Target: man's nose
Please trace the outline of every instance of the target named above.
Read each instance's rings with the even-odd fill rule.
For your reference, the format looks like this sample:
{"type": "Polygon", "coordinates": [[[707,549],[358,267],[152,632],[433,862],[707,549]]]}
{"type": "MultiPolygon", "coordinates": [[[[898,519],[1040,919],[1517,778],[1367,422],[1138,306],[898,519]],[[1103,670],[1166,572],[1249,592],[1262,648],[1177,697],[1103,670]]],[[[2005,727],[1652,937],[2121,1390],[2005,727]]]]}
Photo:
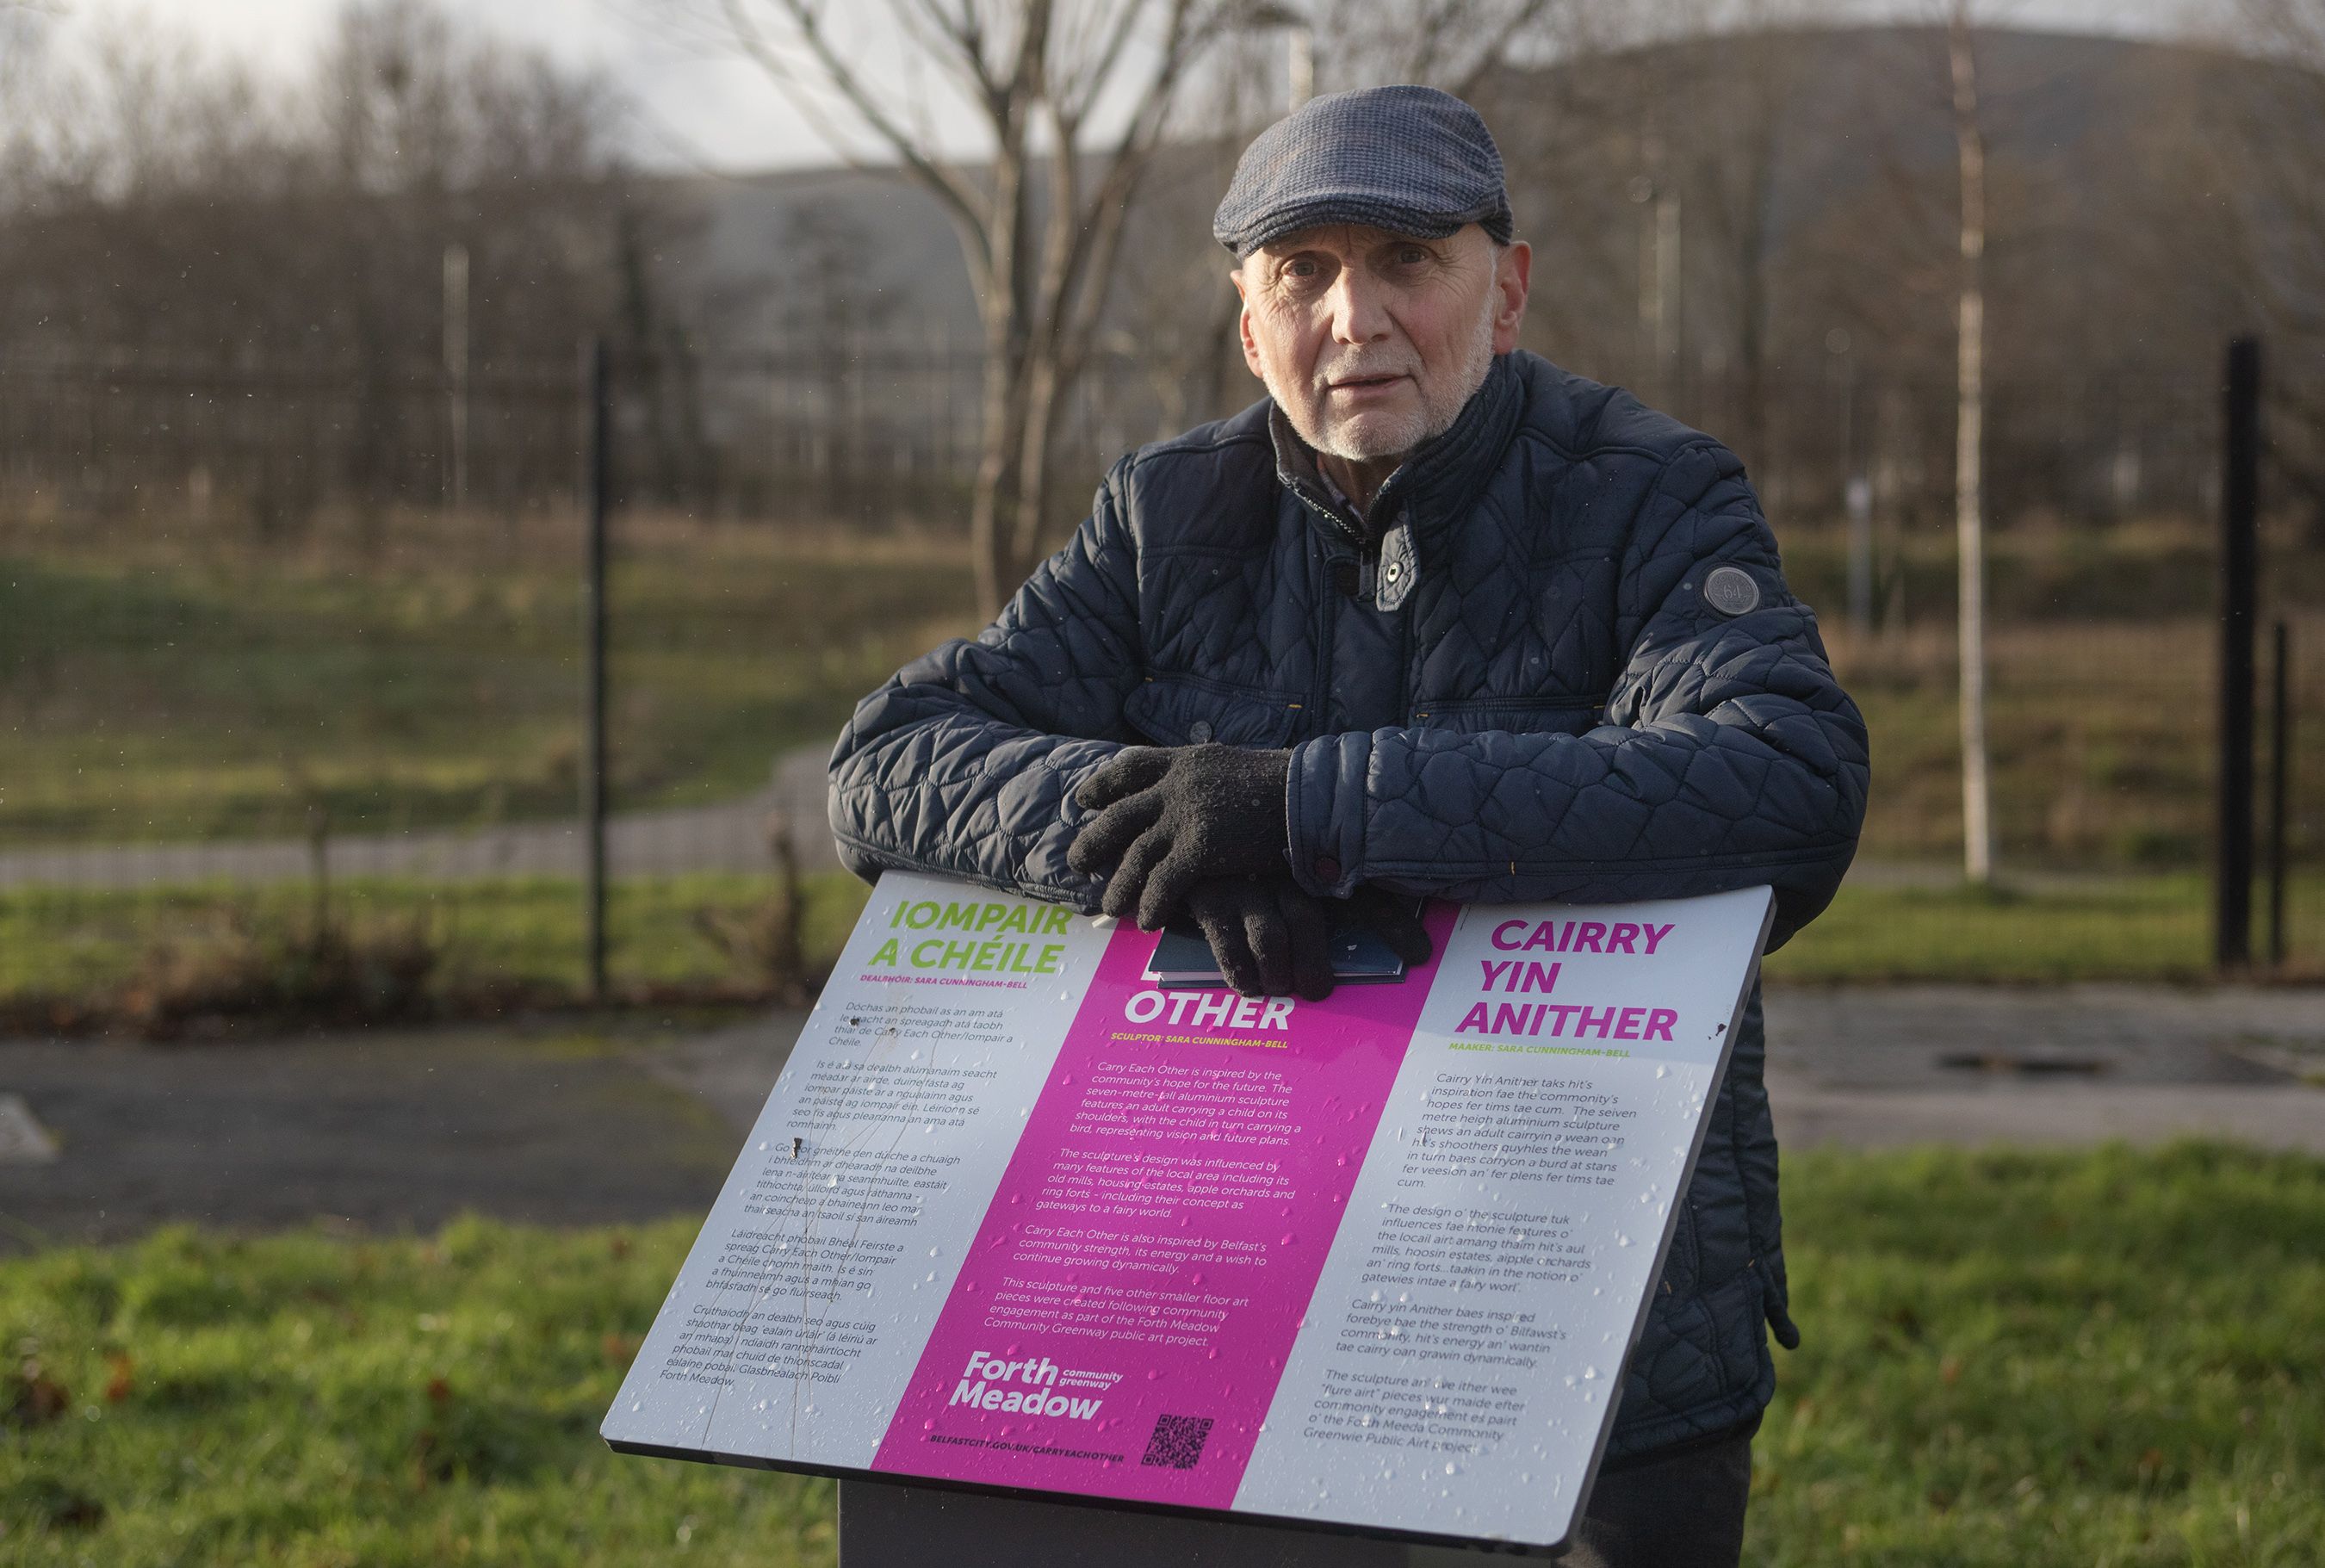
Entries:
{"type": "Polygon", "coordinates": [[[1342,266],[1328,294],[1333,339],[1351,345],[1380,340],[1389,334],[1389,320],[1382,293],[1377,284],[1358,267],[1342,266]]]}

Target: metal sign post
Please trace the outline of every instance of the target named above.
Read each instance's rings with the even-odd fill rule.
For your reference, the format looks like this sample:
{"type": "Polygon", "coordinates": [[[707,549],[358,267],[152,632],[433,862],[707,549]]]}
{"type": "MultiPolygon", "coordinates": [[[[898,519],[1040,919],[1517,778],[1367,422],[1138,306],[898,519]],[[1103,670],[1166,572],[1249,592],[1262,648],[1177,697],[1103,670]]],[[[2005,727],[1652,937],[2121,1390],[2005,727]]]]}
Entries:
{"type": "Polygon", "coordinates": [[[839,1485],[839,1568],[922,1568],[938,1562],[950,1568],[1406,1568],[1408,1547],[1394,1542],[1220,1521],[1153,1516],[1030,1498],[1008,1498],[864,1480],[848,1480],[839,1485]]]}

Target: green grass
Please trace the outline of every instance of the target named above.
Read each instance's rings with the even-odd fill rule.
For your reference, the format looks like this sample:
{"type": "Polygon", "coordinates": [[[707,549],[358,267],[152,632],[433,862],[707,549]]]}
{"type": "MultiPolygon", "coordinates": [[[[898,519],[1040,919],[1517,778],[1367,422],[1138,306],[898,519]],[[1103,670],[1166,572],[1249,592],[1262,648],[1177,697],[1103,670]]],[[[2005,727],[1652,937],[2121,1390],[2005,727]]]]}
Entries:
{"type": "Polygon", "coordinates": [[[310,1234],[248,1241],[172,1229],[124,1249],[52,1251],[0,1267],[0,1316],[11,1358],[16,1413],[0,1437],[0,1555],[13,1563],[397,1565],[655,1562],[771,1565],[832,1561],[831,1489],[822,1482],[610,1455],[594,1432],[691,1238],[691,1223],[567,1235],[465,1221],[432,1239],[351,1243],[310,1234]],[[54,1419],[32,1421],[37,1383],[53,1384],[54,1419]]]}
{"type": "MultiPolygon", "coordinates": [[[[2202,865],[2212,840],[2218,645],[2217,538],[2205,527],[2151,518],[2112,528],[2005,526],[1988,540],[1988,733],[1996,832],[2005,864],[2086,869],[2166,869],[2202,865]]],[[[1866,715],[1875,775],[1863,849],[1873,859],[1959,863],[1961,831],[1954,534],[1950,526],[1916,527],[1882,543],[1882,631],[1867,636],[1847,626],[1847,544],[1841,529],[1780,524],[1788,582],[1817,611],[1837,673],[1866,715]]],[[[2296,857],[2325,854],[2316,813],[2298,809],[2325,776],[2325,726],[2312,720],[2325,701],[2325,554],[2283,526],[2270,528],[2258,658],[2265,725],[2269,625],[2280,617],[2292,622],[2296,793],[2293,840],[2296,857]]]]}
{"type": "Polygon", "coordinates": [[[1804,1347],[1780,1365],[1781,1393],[1756,1444],[1750,1561],[1773,1563],[1994,1564],[2312,1564],[2325,1526],[2325,1163],[2184,1145],[2152,1156],[2116,1148],[2081,1155],[1937,1151],[1871,1157],[1820,1152],[1786,1160],[1787,1248],[1804,1347]]]}
{"type": "MultiPolygon", "coordinates": [[[[2005,866],[2159,870],[2203,865],[2214,831],[2217,625],[2206,619],[2052,623],[2000,627],[1990,636],[1988,728],[1996,830],[2005,866]]],[[[1959,862],[1960,763],[1956,656],[1950,626],[1932,625],[1885,638],[1854,639],[1835,629],[1829,637],[1836,671],[1866,715],[1874,775],[1862,853],[1882,860],[1959,862]]],[[[2313,813],[2300,809],[2325,772],[2325,724],[2297,720],[2292,847],[2297,858],[2324,850],[2313,813]]],[[[2315,714],[2325,701],[2317,650],[2325,646],[2325,617],[2308,616],[2293,630],[2304,678],[2296,682],[2296,713],[2315,714]]]]}
{"type": "MultiPolygon", "coordinates": [[[[2211,889],[2202,877],[2183,874],[2127,877],[2012,889],[1846,886],[1820,919],[1765,961],[1772,979],[1805,982],[1946,981],[2052,983],[2098,980],[2199,982],[2213,979],[2211,889]]],[[[2312,981],[2325,974],[2325,879],[2312,875],[2292,878],[2288,889],[2288,973],[2312,981]]],[[[2265,914],[2256,900],[2255,947],[2265,941],[2265,914]]]]}
{"type": "MultiPolygon", "coordinates": [[[[1846,886],[1822,917],[1766,962],[1772,980],[1798,983],[1931,981],[2051,983],[2095,980],[2200,982],[2211,979],[2209,888],[2202,877],[2163,875],[1987,893],[1956,887],[1846,886]]],[[[199,968],[203,955],[256,940],[283,942],[310,926],[310,894],[295,883],[253,888],[218,884],[117,891],[32,889],[0,892],[0,1003],[64,999],[92,1005],[153,980],[157,967],[199,968]]],[[[578,988],[582,978],[581,897],[573,879],[545,877],[456,883],[358,877],[333,884],[333,915],[356,935],[421,930],[442,953],[432,983],[448,991],[515,984],[555,990],[578,988]]],[[[736,872],[616,880],[608,899],[609,965],[621,986],[716,988],[755,981],[748,930],[775,893],[773,877],[736,872]]],[[[849,875],[825,872],[802,878],[807,916],[801,942],[811,970],[830,962],[862,909],[869,890],[849,875]]],[[[2325,879],[2311,876],[2293,883],[2291,977],[2325,976],[2325,879]]]]}
{"type": "MultiPolygon", "coordinates": [[[[312,926],[310,895],[298,883],[249,887],[214,884],[93,892],[39,888],[0,892],[0,1001],[25,998],[100,998],[142,982],[166,959],[198,964],[203,951],[293,935],[312,926]]],[[[356,935],[419,929],[442,951],[436,981],[448,988],[509,983],[570,989],[581,984],[583,925],[580,887],[572,878],[536,877],[455,883],[359,877],[333,883],[333,917],[356,935]]],[[[736,933],[775,896],[773,875],[699,873],[614,882],[608,890],[608,965],[616,981],[632,986],[709,986],[749,981],[747,957],[713,934],[721,926],[736,933]]],[[[811,968],[836,956],[869,893],[854,877],[836,872],[803,877],[803,950],[811,968]]]]}
{"type": "MultiPolygon", "coordinates": [[[[348,543],[266,550],[161,518],[97,534],[0,524],[0,846],[300,835],[319,809],[337,833],[536,819],[571,812],[579,750],[578,548],[570,521],[545,515],[515,522],[397,513],[375,552],[348,543]]],[[[975,625],[965,549],[959,542],[625,516],[617,527],[612,586],[612,757],[619,807],[727,799],[756,786],[783,750],[829,740],[856,700],[910,658],[975,625]]],[[[2212,829],[2210,731],[2218,632],[2209,609],[2209,534],[2159,523],[2105,532],[2006,530],[1994,541],[1990,728],[1997,830],[2006,865],[2164,870],[2200,865],[2212,829]]],[[[1842,624],[1844,553],[1834,532],[1797,526],[1787,533],[1789,566],[1798,589],[1820,608],[1837,669],[1866,712],[1873,740],[1874,787],[1863,851],[1871,859],[1944,862],[1959,857],[1960,821],[1949,532],[1908,533],[1903,623],[1875,636],[1853,636],[1842,624]]],[[[2325,554],[2273,544],[2271,589],[2283,607],[2315,603],[2325,554]]],[[[2325,703],[2325,615],[2295,615],[2299,710],[2325,703]]],[[[2302,800],[2325,775],[2325,723],[2304,722],[2297,731],[2302,800]]],[[[2296,856],[2325,855],[2312,812],[2295,821],[2296,856]]]]}
{"type": "MultiPolygon", "coordinates": [[[[1803,1349],[1780,1359],[1780,1392],[1757,1443],[1748,1561],[1774,1564],[2309,1564],[2325,1531],[2325,1385],[2315,1350],[2325,1329],[2325,1162],[2188,1144],[2158,1154],[1813,1153],[1786,1161],[1789,1251],[1803,1349]]],[[[0,1554],[12,1563],[369,1564],[831,1562],[831,1490],[816,1481],[608,1454],[593,1431],[691,1237],[692,1223],[552,1234],[467,1220],[428,1240],[245,1239],[176,1229],[116,1249],[54,1249],[0,1264],[0,1331],[12,1355],[0,1447],[0,1554]]]]}
{"type": "MultiPolygon", "coordinates": [[[[473,825],[570,813],[575,799],[580,709],[579,615],[574,545],[551,534],[494,555],[422,537],[382,561],[172,551],[164,541],[113,541],[104,550],[0,543],[0,845],[300,835],[316,809],[338,833],[433,825],[473,825]]],[[[735,797],[764,784],[778,754],[835,736],[854,702],[906,660],[972,625],[968,576],[959,547],[903,542],[790,540],[759,530],[640,524],[620,540],[609,586],[611,748],[616,806],[677,804],[735,797]]]]}

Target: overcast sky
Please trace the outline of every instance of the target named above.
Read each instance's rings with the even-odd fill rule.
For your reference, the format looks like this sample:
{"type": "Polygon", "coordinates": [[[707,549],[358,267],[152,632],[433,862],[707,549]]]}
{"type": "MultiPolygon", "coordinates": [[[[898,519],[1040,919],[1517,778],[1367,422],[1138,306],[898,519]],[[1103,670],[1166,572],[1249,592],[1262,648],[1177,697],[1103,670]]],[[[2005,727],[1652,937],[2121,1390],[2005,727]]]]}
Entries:
{"type": "MultiPolygon", "coordinates": [[[[785,106],[765,79],[747,64],[691,48],[646,22],[657,0],[457,0],[454,9],[481,27],[546,50],[564,60],[604,70],[624,89],[640,112],[631,151],[643,162],[663,168],[702,164],[733,171],[832,162],[829,147],[785,106]]],[[[68,15],[58,42],[69,47],[126,16],[187,32],[208,51],[238,55],[285,79],[296,73],[329,26],[340,0],[63,0],[68,15]]],[[[1989,8],[2015,25],[2111,32],[2166,30],[2188,14],[2189,0],[2020,0],[1989,8]]]]}

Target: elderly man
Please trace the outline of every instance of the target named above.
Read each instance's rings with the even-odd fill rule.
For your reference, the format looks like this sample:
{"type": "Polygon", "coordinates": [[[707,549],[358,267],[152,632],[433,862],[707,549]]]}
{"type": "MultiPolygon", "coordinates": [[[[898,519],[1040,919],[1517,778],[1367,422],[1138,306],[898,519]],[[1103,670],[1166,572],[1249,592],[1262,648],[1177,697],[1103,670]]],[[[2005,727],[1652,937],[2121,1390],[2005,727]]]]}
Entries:
{"type": "MultiPolygon", "coordinates": [[[[1200,923],[1227,975],[1245,991],[1329,991],[1326,918],[1350,900],[1409,958],[1427,954],[1410,899],[1621,901],[1773,884],[1780,942],[1827,905],[1853,854],[1868,784],[1862,719],[1833,679],[1810,612],[1787,592],[1774,540],[1737,459],[1715,440],[1516,348],[1530,283],[1530,249],[1514,237],[1499,154],[1477,113],[1441,92],[1402,86],[1317,98],[1252,143],[1218,212],[1214,234],[1235,255],[1244,354],[1270,395],[1244,413],[1122,459],[1070,543],[1036,571],[991,627],[914,662],[861,703],[832,756],[831,823],[853,868],[922,868],[1155,925],[1182,916],[1200,923]]],[[[1671,1564],[1737,1561],[1753,1434],[1774,1382],[1765,1329],[1792,1346],[1755,991],[1623,1396],[1611,1450],[1579,1536],[1581,1562],[1671,1564]]]]}

